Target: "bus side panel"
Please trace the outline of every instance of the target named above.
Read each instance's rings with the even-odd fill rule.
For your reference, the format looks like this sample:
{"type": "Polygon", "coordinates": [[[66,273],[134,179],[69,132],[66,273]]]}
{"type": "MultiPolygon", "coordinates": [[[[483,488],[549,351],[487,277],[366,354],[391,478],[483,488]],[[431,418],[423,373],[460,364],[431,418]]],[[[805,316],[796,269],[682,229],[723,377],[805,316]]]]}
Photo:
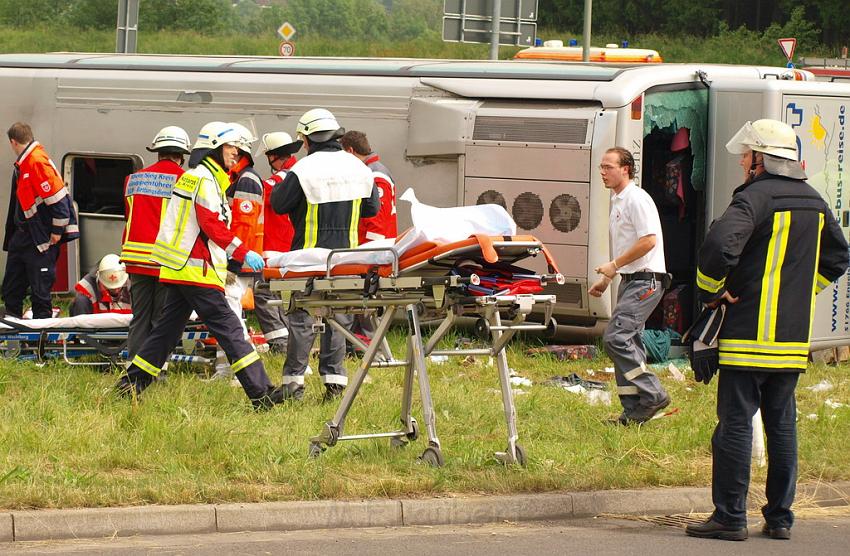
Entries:
{"type": "MultiPolygon", "coordinates": [[[[832,210],[846,237],[850,237],[850,197],[847,192],[850,187],[850,168],[846,155],[846,141],[850,130],[847,115],[850,98],[798,95],[784,95],[783,100],[783,119],[797,131],[799,153],[808,177],[808,181],[823,197],[832,210]]],[[[850,281],[846,274],[839,281],[833,284],[817,296],[815,319],[812,330],[812,341],[814,345],[846,344],[850,338],[850,281]]]]}

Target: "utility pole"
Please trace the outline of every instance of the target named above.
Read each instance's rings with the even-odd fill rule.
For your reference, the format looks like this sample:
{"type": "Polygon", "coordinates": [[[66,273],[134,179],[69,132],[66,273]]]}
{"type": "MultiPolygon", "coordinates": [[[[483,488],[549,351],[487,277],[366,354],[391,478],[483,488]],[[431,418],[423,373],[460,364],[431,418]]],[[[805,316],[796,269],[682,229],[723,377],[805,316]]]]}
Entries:
{"type": "Polygon", "coordinates": [[[490,60],[498,60],[500,32],[501,0],[493,0],[492,13],[491,41],[490,48],[490,60]]]}
{"type": "Polygon", "coordinates": [[[590,58],[591,38],[591,22],[592,18],[591,14],[592,10],[592,0],[585,0],[584,5],[584,20],[583,43],[583,50],[582,59],[584,62],[588,62],[590,58]]]}
{"type": "Polygon", "coordinates": [[[138,17],[139,11],[139,0],[118,0],[118,16],[116,30],[116,53],[135,53],[137,44],[138,17]]]}

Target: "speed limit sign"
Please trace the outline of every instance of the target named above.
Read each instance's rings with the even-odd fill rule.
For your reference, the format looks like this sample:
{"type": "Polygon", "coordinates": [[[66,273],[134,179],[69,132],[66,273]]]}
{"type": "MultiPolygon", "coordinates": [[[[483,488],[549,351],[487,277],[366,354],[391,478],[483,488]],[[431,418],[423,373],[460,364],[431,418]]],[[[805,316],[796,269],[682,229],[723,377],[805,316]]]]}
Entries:
{"type": "Polygon", "coordinates": [[[279,46],[279,52],[280,56],[286,57],[293,56],[295,51],[295,43],[288,41],[282,41],[279,46]]]}

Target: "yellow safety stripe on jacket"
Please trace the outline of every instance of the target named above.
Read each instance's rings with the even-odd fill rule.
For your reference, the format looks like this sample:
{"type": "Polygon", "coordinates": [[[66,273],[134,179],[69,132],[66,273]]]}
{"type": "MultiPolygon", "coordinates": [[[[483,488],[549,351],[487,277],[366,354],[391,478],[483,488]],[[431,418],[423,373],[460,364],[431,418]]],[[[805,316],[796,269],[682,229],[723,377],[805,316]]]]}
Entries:
{"type": "Polygon", "coordinates": [[[797,355],[808,356],[809,342],[780,342],[772,341],[766,342],[755,340],[731,339],[721,339],[719,341],[719,348],[721,351],[750,353],[754,352],[761,353],[768,353],[780,355],[797,355]]]}
{"type": "Polygon", "coordinates": [[[819,266],[821,239],[823,229],[825,225],[825,215],[819,212],[819,217],[816,248],[815,252],[814,271],[814,286],[812,290],[810,305],[809,329],[807,338],[811,340],[811,334],[814,321],[816,302],[815,297],[825,286],[821,287],[821,280],[825,280],[828,286],[829,282],[826,278],[819,274],[817,270],[819,266]]]}
{"type": "Polygon", "coordinates": [[[138,354],[132,359],[132,364],[136,366],[151,375],[157,377],[160,372],[160,368],[159,368],[143,359],[138,354]]]}
{"type": "Polygon", "coordinates": [[[238,372],[244,369],[251,364],[259,360],[260,358],[259,354],[255,351],[251,352],[235,362],[231,364],[231,368],[234,373],[238,372]]]}
{"type": "Polygon", "coordinates": [[[229,186],[231,185],[229,177],[226,171],[214,161],[208,158],[204,158],[201,163],[210,171],[219,187],[222,197],[224,197],[229,186]]]}
{"type": "Polygon", "coordinates": [[[776,325],[782,268],[786,252],[791,222],[791,211],[785,211],[774,214],[772,234],[768,245],[765,263],[765,271],[763,276],[759,309],[757,338],[761,341],[771,341],[775,339],[776,325]]]}
{"type": "Polygon", "coordinates": [[[182,268],[178,269],[174,269],[164,266],[160,269],[160,279],[173,282],[177,282],[200,285],[206,284],[216,286],[223,289],[226,275],[226,264],[221,264],[211,265],[202,259],[190,258],[182,268]]]}
{"type": "Polygon", "coordinates": [[[725,286],[725,277],[719,280],[716,280],[706,275],[698,268],[697,271],[697,287],[710,293],[716,293],[725,286]]]}
{"type": "Polygon", "coordinates": [[[818,273],[815,280],[815,294],[819,293],[829,286],[832,283],[826,278],[818,273]]]}
{"type": "Polygon", "coordinates": [[[719,353],[719,365],[724,366],[759,367],[768,368],[791,368],[806,369],[808,362],[808,354],[796,356],[788,355],[766,355],[743,353],[735,353],[725,352],[721,349],[719,353]]]}
{"type": "Polygon", "coordinates": [[[127,240],[122,247],[121,259],[129,261],[138,262],[150,263],[149,259],[154,247],[153,243],[134,242],[127,240]]]}
{"type": "Polygon", "coordinates": [[[317,246],[318,236],[318,210],[319,206],[308,202],[305,218],[305,231],[303,248],[311,248],[317,246]]]}
{"type": "Polygon", "coordinates": [[[349,246],[353,248],[358,246],[359,238],[358,230],[359,226],[359,217],[362,198],[359,198],[352,200],[352,208],[349,232],[349,246]]]}
{"type": "Polygon", "coordinates": [[[166,204],[166,213],[163,219],[150,259],[159,264],[176,270],[182,268],[189,257],[196,238],[200,232],[194,214],[194,203],[203,178],[189,171],[179,177],[172,190],[172,195],[166,204]]]}

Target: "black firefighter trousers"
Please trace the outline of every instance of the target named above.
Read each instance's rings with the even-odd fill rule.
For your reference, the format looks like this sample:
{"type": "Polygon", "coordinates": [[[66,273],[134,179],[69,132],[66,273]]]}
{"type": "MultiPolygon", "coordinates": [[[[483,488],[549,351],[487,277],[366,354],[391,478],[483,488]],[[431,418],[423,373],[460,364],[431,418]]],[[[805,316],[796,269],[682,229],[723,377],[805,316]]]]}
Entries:
{"type": "Polygon", "coordinates": [[[145,389],[157,375],[180,339],[193,310],[199,315],[226,354],[231,367],[249,399],[258,400],[270,393],[273,386],[266,373],[259,355],[245,338],[240,321],[227,304],[224,293],[217,289],[188,285],[166,284],[166,295],[163,311],[156,321],[156,325],[147,339],[137,353],[127,371],[127,378],[135,387],[138,393],[145,389]]]}

